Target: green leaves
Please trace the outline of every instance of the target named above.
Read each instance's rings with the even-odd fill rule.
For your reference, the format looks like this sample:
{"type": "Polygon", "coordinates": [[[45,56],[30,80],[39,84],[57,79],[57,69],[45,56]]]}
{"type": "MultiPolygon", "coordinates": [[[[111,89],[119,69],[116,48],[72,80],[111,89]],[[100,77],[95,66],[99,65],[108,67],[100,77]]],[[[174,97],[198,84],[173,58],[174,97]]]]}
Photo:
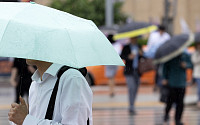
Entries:
{"type": "MultiPolygon", "coordinates": [[[[106,25],[105,24],[105,0],[53,0],[51,7],[67,12],[80,17],[88,19],[94,21],[94,23],[98,26],[106,25]]],[[[117,24],[125,22],[126,18],[126,17],[120,10],[122,6],[122,2],[115,2],[114,7],[114,23],[117,24]]]]}

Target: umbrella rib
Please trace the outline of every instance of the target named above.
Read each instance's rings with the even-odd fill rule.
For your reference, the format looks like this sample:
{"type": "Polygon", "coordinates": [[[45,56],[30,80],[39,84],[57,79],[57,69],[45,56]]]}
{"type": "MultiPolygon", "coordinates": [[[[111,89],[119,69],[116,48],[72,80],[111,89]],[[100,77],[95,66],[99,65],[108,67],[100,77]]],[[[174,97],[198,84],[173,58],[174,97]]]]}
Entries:
{"type": "MultiPolygon", "coordinates": [[[[78,63],[77,58],[74,52],[75,52],[75,50],[72,42],[70,42],[72,47],[75,59],[76,63],[75,65],[77,65],[74,67],[78,67],[78,63]]],[[[67,29],[65,27],[64,29],[69,37],[70,41],[72,41],[71,37],[67,29]]]]}

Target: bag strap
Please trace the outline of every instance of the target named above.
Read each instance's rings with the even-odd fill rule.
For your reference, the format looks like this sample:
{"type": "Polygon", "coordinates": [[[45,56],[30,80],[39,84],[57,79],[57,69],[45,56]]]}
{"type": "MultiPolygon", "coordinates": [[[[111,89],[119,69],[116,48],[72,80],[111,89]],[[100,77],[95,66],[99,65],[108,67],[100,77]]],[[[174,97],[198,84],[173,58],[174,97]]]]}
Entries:
{"type": "Polygon", "coordinates": [[[57,77],[58,77],[52,93],[51,96],[50,100],[49,101],[48,107],[46,113],[45,119],[47,119],[52,120],[53,114],[55,103],[55,101],[57,93],[59,82],[61,75],[71,67],[63,66],[59,71],[57,75],[57,77]]]}
{"type": "MultiPolygon", "coordinates": [[[[58,89],[59,82],[60,78],[64,72],[73,67],[65,66],[64,66],[62,67],[61,68],[58,73],[57,76],[58,77],[55,85],[53,89],[53,91],[51,95],[51,97],[49,101],[48,107],[46,112],[45,119],[53,120],[52,119],[54,110],[56,97],[58,89]]],[[[84,66],[84,68],[78,69],[76,70],[79,70],[83,76],[86,76],[87,72],[87,70],[84,66]]],[[[89,125],[89,119],[88,117],[87,124],[88,125],[89,125]]],[[[75,69],[77,68],[72,68],[75,69]]]]}

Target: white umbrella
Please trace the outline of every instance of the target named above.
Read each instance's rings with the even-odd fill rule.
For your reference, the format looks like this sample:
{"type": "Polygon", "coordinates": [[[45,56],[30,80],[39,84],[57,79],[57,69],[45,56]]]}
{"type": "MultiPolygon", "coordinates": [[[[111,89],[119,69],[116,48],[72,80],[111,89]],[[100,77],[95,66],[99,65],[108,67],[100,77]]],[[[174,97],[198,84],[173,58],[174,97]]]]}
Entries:
{"type": "Polygon", "coordinates": [[[56,63],[67,65],[72,67],[79,68],[88,66],[101,65],[125,65],[110,43],[104,35],[96,26],[92,21],[88,20],[51,8],[37,4],[33,3],[4,2],[0,2],[0,56],[7,57],[15,57],[31,59],[39,60],[56,63]]]}

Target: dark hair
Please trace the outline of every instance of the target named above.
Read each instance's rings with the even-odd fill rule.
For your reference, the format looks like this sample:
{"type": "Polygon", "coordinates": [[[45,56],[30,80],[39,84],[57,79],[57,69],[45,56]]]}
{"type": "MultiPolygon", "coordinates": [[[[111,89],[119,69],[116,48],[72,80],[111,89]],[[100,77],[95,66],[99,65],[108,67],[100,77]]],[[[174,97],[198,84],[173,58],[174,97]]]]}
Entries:
{"type": "Polygon", "coordinates": [[[158,28],[159,30],[164,31],[165,31],[165,26],[163,25],[159,25],[158,28]]]}
{"type": "Polygon", "coordinates": [[[111,34],[110,33],[107,37],[107,38],[110,42],[112,44],[116,42],[113,40],[113,35],[111,34]]]}

